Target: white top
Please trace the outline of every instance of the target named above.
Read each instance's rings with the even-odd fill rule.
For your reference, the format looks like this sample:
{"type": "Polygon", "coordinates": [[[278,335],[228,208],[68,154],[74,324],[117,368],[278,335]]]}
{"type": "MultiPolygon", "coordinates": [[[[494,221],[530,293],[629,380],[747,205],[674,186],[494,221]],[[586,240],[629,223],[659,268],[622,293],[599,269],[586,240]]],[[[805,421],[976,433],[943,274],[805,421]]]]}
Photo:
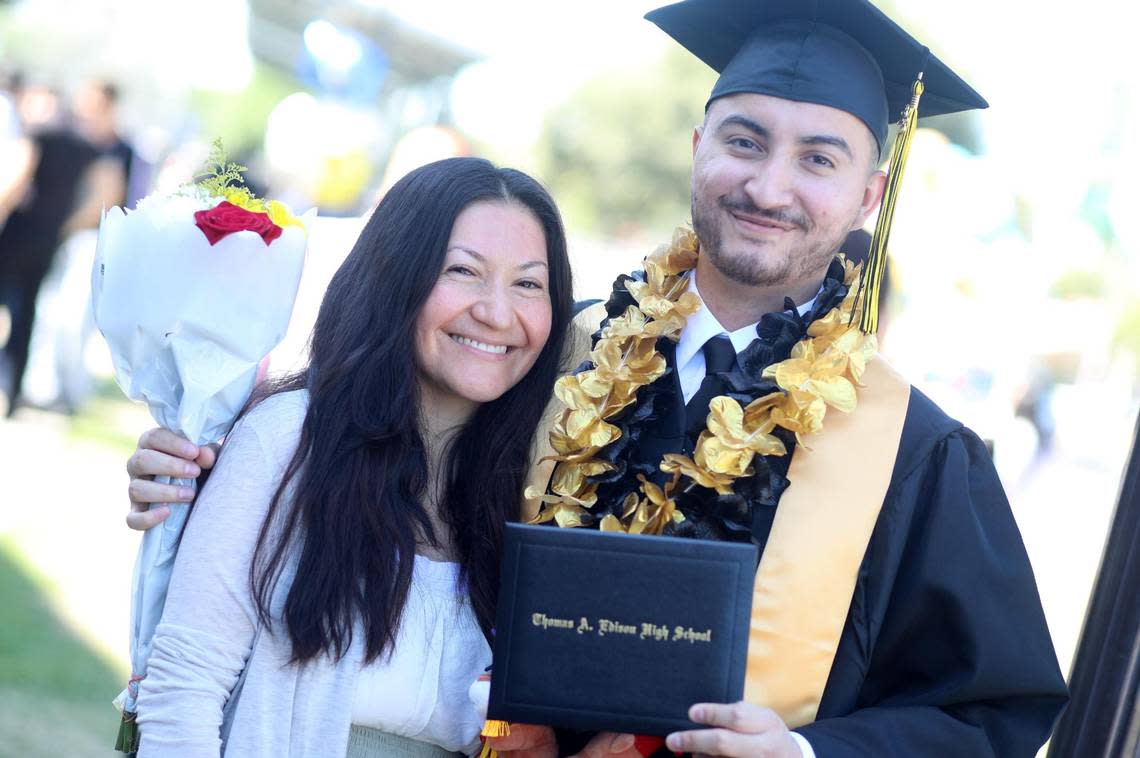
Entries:
{"type": "MultiPolygon", "coordinates": [[[[718,335],[727,335],[738,355],[757,337],[756,328],[759,322],[755,322],[730,332],[723,327],[712,312],[707,308],[700,294],[694,272],[689,281],[689,291],[694,292],[701,301],[701,308],[687,319],[676,348],[675,356],[679,379],[685,403],[689,402],[698,390],[705,376],[705,359],[701,348],[709,339],[718,335]]],[[[807,313],[815,302],[814,298],[796,308],[801,315],[807,313]]]]}
{"type": "MultiPolygon", "coordinates": [[[[217,758],[221,753],[220,729],[224,718],[232,720],[224,753],[227,757],[344,755],[352,721],[438,745],[450,750],[476,751],[481,722],[467,696],[468,687],[490,661],[490,652],[467,605],[455,589],[456,566],[417,559],[413,584],[393,656],[362,669],[363,637],[358,625],[349,653],[335,663],[326,658],[302,667],[289,664],[291,647],[287,636],[259,630],[247,576],[256,540],[270,500],[296,447],[308,400],[306,391],[272,396],[249,412],[231,431],[212,476],[198,499],[182,539],[163,616],[139,696],[140,757],[217,758]],[[243,668],[248,669],[239,699],[226,705],[243,668]]],[[[288,566],[271,601],[271,613],[278,619],[295,570],[288,566]]]]}
{"type": "Polygon", "coordinates": [[[439,745],[448,750],[471,752],[479,749],[478,737],[483,721],[468,698],[468,689],[491,662],[491,653],[465,593],[457,587],[459,564],[435,561],[416,555],[413,579],[393,654],[389,659],[381,658],[359,671],[352,706],[352,723],[439,745]]]}

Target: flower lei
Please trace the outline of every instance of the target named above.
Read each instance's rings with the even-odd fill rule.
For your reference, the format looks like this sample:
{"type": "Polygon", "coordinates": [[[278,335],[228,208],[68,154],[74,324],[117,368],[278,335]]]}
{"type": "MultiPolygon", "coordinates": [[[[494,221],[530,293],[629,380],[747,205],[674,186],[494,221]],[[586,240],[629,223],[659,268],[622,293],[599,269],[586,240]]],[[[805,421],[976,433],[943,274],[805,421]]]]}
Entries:
{"type": "Polygon", "coordinates": [[[751,538],[750,504],[762,501],[774,506],[787,484],[784,474],[792,447],[821,429],[828,407],[851,413],[857,405],[856,386],[877,348],[875,336],[860,332],[856,280],[862,269],[839,256],[833,263],[815,309],[827,308],[806,327],[806,335],[794,343],[787,358],[765,366],[759,341],[739,356],[744,369],[721,375],[727,391],[711,400],[705,429],[699,435],[692,456],[666,453],[658,467],[672,476],[662,487],[649,480],[653,470],[630,462],[630,453],[646,423],[657,416],[660,390],[653,385],[667,373],[666,359],[657,349],[658,339],[677,341],[688,317],[700,308],[699,298],[688,290],[687,273],[696,266],[700,246],[693,231],[681,227],[671,240],[644,260],[644,271],[618,279],[588,362],[555,384],[555,395],[566,407],[549,434],[556,465],[546,494],[528,487],[526,497],[541,500],[541,509],[531,523],[555,522],[560,527],[598,526],[603,531],[707,537],[708,525],[693,524],[695,514],[709,512],[736,539],[751,538]],[[596,510],[600,487],[610,504],[596,510]],[[768,476],[756,477],[758,466],[768,476]]]}

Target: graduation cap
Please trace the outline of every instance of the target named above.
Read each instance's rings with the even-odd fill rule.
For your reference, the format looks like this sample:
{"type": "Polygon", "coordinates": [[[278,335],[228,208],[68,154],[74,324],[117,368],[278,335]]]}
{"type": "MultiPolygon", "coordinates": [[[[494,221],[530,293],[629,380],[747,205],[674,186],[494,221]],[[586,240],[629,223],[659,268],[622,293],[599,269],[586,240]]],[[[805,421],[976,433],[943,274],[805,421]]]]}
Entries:
{"type": "Polygon", "coordinates": [[[646,17],[720,74],[707,103],[731,94],[754,93],[837,108],[856,116],[868,127],[882,152],[887,140],[888,122],[898,119],[899,133],[892,151],[888,180],[861,286],[862,313],[860,327],[870,334],[876,330],[878,292],[885,263],[885,251],[898,188],[922,98],[923,115],[939,115],[989,106],[984,99],[926,48],[867,0],[685,0],[649,12],[646,17]]]}

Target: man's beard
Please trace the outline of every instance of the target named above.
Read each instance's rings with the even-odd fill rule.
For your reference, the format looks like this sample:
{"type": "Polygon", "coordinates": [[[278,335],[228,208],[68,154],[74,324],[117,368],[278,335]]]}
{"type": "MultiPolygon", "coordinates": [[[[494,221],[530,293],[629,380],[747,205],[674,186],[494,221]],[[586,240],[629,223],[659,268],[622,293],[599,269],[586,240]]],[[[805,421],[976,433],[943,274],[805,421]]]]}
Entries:
{"type": "Polygon", "coordinates": [[[725,198],[718,201],[716,207],[710,209],[698,204],[695,195],[690,202],[694,230],[700,242],[701,252],[723,276],[740,284],[757,287],[781,285],[806,278],[818,271],[822,273],[838,251],[849,232],[843,230],[816,240],[809,239],[817,226],[805,215],[788,211],[761,209],[746,199],[725,198]],[[729,251],[723,248],[721,211],[727,214],[734,211],[797,227],[803,231],[805,239],[803,247],[793,247],[782,259],[768,260],[759,252],[729,251]]]}

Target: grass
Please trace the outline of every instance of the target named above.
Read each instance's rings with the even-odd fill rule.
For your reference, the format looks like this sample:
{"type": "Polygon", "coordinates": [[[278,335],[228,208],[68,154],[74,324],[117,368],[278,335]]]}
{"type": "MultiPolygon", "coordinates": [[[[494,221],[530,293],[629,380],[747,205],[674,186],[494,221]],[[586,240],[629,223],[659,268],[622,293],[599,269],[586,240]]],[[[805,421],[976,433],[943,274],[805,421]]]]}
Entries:
{"type": "Polygon", "coordinates": [[[0,537],[0,605],[4,610],[4,621],[0,626],[0,755],[27,758],[111,756],[117,721],[110,699],[122,688],[114,667],[80,639],[57,614],[47,600],[51,590],[29,570],[12,544],[0,537]]]}

